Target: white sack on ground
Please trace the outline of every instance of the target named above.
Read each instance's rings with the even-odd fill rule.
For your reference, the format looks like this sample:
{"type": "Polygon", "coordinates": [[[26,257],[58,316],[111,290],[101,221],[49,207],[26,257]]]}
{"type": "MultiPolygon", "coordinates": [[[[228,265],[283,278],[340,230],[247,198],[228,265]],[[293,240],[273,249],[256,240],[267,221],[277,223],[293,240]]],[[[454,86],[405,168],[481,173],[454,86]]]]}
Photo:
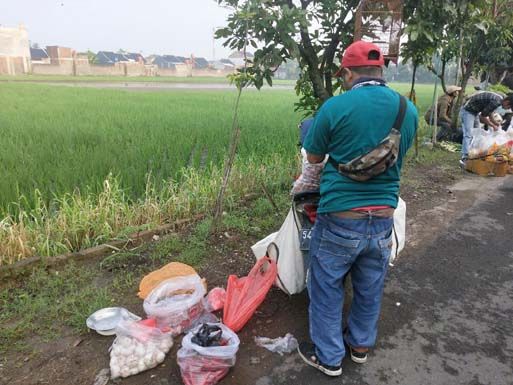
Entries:
{"type": "MultiPolygon", "coordinates": [[[[289,294],[297,294],[304,290],[306,283],[304,260],[300,247],[299,236],[299,231],[301,227],[299,220],[296,226],[295,216],[292,208],[291,208],[283,224],[278,232],[271,234],[254,245],[251,248],[256,258],[259,259],[266,255],[267,248],[272,242],[276,245],[279,254],[277,262],[278,272],[278,276],[276,284],[279,288],[289,294]]],[[[270,255],[271,258],[275,259],[275,255],[270,255]]]]}

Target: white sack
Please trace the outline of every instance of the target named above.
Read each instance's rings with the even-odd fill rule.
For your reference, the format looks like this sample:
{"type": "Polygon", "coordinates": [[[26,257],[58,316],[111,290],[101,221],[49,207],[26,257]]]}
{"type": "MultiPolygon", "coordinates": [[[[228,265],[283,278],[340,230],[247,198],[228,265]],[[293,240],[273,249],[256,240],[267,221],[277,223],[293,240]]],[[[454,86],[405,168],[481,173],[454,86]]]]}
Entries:
{"type": "Polygon", "coordinates": [[[393,241],[392,249],[389,264],[392,265],[394,261],[399,254],[404,248],[405,244],[406,218],[406,203],[399,196],[398,205],[394,213],[394,224],[392,237],[393,241]]]}
{"type": "MultiPolygon", "coordinates": [[[[306,286],[306,281],[303,254],[300,249],[299,234],[300,225],[299,220],[296,226],[294,211],[291,208],[283,224],[278,232],[271,234],[254,245],[251,248],[256,258],[259,259],[266,255],[267,248],[272,242],[276,245],[279,254],[277,259],[278,277],[275,284],[282,290],[289,294],[297,294],[304,290],[306,286]]],[[[276,260],[276,255],[269,255],[272,259],[276,260]]]]}
{"type": "MultiPolygon", "coordinates": [[[[295,216],[292,207],[279,231],[271,234],[254,244],[251,248],[256,258],[259,259],[266,255],[267,249],[270,244],[274,242],[279,250],[278,267],[278,275],[283,283],[283,287],[278,278],[276,284],[279,288],[289,294],[297,294],[304,290],[306,286],[306,278],[303,255],[300,249],[298,225],[301,230],[301,225],[298,220],[297,227],[294,220],[295,216]]],[[[401,251],[404,249],[406,237],[406,203],[399,196],[398,205],[394,213],[394,224],[392,237],[393,241],[391,255],[389,263],[392,264],[401,251]]],[[[276,256],[271,255],[272,259],[276,256]]]]}

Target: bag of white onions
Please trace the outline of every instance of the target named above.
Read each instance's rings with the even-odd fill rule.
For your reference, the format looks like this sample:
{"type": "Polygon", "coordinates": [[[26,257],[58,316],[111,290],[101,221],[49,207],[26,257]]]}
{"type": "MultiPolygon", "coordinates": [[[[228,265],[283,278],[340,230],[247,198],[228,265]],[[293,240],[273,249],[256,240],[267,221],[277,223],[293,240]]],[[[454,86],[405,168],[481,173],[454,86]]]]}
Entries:
{"type": "Polygon", "coordinates": [[[166,355],[173,345],[172,335],[170,331],[164,331],[152,325],[156,323],[152,320],[136,321],[123,321],[118,324],[116,328],[116,337],[110,349],[110,370],[112,379],[120,377],[124,378],[144,371],[153,368],[164,361],[166,355]]]}
{"type": "Polygon", "coordinates": [[[143,304],[144,310],[149,318],[154,318],[157,322],[157,327],[170,327],[173,336],[180,334],[192,325],[197,318],[199,318],[204,311],[204,303],[203,298],[206,294],[206,290],[201,279],[198,275],[190,275],[188,276],[176,277],[164,281],[155,288],[146,298],[143,304]]]}

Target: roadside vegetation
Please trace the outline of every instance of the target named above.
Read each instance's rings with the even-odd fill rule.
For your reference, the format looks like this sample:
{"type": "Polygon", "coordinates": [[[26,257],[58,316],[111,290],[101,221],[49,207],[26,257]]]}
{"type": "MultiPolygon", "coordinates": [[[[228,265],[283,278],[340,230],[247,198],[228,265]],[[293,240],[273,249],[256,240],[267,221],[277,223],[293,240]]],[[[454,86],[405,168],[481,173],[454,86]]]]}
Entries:
{"type": "MultiPolygon", "coordinates": [[[[151,93],[87,89],[25,84],[5,84],[0,88],[4,150],[0,155],[3,168],[0,190],[1,221],[0,226],[0,264],[8,264],[33,255],[48,256],[78,250],[105,242],[114,238],[122,238],[137,230],[150,228],[211,210],[219,187],[222,163],[229,140],[229,130],[235,93],[229,90],[208,92],[178,91],[151,93]]],[[[294,91],[252,91],[244,93],[240,113],[242,128],[241,143],[227,199],[231,207],[249,194],[262,195],[262,186],[269,190],[287,189],[297,171],[297,124],[302,116],[294,111],[294,91]]],[[[417,93],[420,111],[424,111],[430,103],[433,86],[418,86],[417,93]]],[[[401,93],[408,92],[408,84],[392,85],[401,93]]],[[[422,135],[430,135],[423,127],[422,135]]]]}
{"type": "MultiPolygon", "coordinates": [[[[53,339],[65,329],[77,335],[87,331],[85,321],[90,314],[101,308],[111,306],[124,306],[136,313],[141,314],[141,302],[136,296],[139,283],[144,275],[172,261],[187,263],[197,269],[205,268],[215,254],[219,252],[217,243],[220,237],[209,235],[210,219],[206,218],[190,225],[179,232],[168,235],[155,242],[148,243],[133,249],[113,253],[101,259],[78,264],[71,262],[59,269],[34,268],[30,275],[9,282],[0,287],[0,321],[3,326],[0,330],[0,355],[8,351],[22,351],[29,354],[38,354],[27,341],[26,336],[45,342],[53,339]]],[[[289,205],[287,193],[283,189],[272,193],[273,203],[265,197],[259,197],[230,207],[223,218],[220,236],[226,241],[230,236],[240,235],[242,239],[236,241],[239,248],[243,248],[240,242],[246,243],[264,236],[278,226],[289,205]]],[[[225,257],[231,257],[228,251],[225,257]]]]}
{"type": "MultiPolygon", "coordinates": [[[[144,275],[173,261],[189,264],[202,273],[215,277],[217,282],[209,281],[209,287],[224,283],[227,274],[244,274],[254,261],[249,246],[274,231],[280,226],[290,206],[289,193],[291,176],[296,166],[291,163],[291,168],[281,173],[274,173],[275,167],[257,170],[260,182],[265,184],[269,197],[263,194],[258,182],[244,176],[252,170],[246,169],[234,175],[231,195],[218,232],[212,235],[209,231],[211,218],[207,217],[189,225],[179,231],[132,249],[118,251],[99,259],[68,263],[62,267],[49,269],[43,266],[34,268],[29,275],[5,282],[0,287],[0,322],[3,326],[0,330],[0,354],[22,352],[29,357],[36,356],[40,353],[34,341],[50,341],[61,335],[79,335],[87,332],[85,318],[98,309],[110,306],[123,306],[137,314],[142,314],[141,302],[136,296],[139,283],[144,275]],[[242,189],[238,183],[252,183],[253,188],[242,189]],[[270,174],[265,179],[261,176],[265,171],[270,174]],[[230,260],[228,267],[220,265],[230,260]],[[249,193],[242,197],[244,191],[249,193]]],[[[418,201],[429,200],[433,194],[433,179],[418,168],[423,168],[436,174],[455,175],[458,168],[457,164],[458,154],[438,149],[431,150],[426,147],[421,147],[418,159],[410,152],[403,167],[402,194],[411,204],[412,192],[418,195],[418,201]]],[[[187,193],[192,191],[194,185],[185,185],[182,190],[187,193]]],[[[206,191],[197,191],[196,196],[208,195],[206,191]]]]}

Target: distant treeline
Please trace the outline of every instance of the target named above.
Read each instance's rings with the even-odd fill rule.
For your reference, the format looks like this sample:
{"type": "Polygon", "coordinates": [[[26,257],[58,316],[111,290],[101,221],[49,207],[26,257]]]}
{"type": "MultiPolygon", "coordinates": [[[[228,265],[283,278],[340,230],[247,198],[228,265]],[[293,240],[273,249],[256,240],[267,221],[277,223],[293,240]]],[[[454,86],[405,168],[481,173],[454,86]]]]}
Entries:
{"type": "MultiPolygon", "coordinates": [[[[384,76],[386,81],[393,82],[412,82],[413,67],[410,63],[394,65],[396,64],[390,62],[390,65],[384,69],[384,76]]],[[[297,80],[300,73],[299,66],[296,61],[288,61],[281,65],[279,69],[275,74],[275,77],[281,79],[297,80]]],[[[436,77],[430,70],[423,66],[418,66],[416,74],[416,82],[421,83],[434,83],[436,78],[436,77]]],[[[456,77],[456,64],[449,64],[446,69],[446,84],[454,84],[456,77]]]]}

